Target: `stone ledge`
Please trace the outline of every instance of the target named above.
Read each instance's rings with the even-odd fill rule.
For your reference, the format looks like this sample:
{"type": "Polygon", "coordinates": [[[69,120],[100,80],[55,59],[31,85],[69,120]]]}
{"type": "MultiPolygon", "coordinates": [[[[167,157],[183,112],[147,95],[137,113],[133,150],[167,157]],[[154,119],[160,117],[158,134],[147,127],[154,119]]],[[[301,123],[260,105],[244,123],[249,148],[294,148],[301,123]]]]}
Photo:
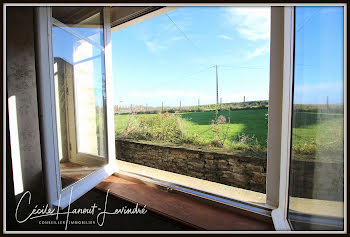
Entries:
{"type": "MultiPolygon", "coordinates": [[[[162,143],[162,144],[145,141],[136,141],[125,139],[118,139],[116,142],[117,159],[153,168],[180,174],[248,190],[262,193],[266,193],[266,173],[267,159],[254,156],[245,156],[241,154],[224,152],[217,150],[208,150],[187,146],[162,143]]],[[[292,182],[303,185],[294,186],[290,194],[295,197],[308,198],[323,199],[339,201],[339,197],[343,197],[344,185],[335,186],[332,184],[337,183],[343,184],[344,176],[343,178],[344,169],[343,164],[336,162],[332,163],[319,160],[298,160],[293,159],[291,172],[292,176],[292,182]],[[329,177],[335,177],[336,180],[330,180],[329,177]],[[325,173],[331,174],[328,176],[324,176],[325,173]],[[317,189],[317,192],[312,191],[317,189]]]]}
{"type": "Polygon", "coordinates": [[[163,170],[219,183],[263,193],[266,191],[266,159],[259,157],[250,157],[239,154],[230,153],[221,151],[203,150],[204,149],[186,147],[172,144],[155,144],[151,142],[135,141],[124,139],[117,139],[116,146],[117,158],[121,160],[163,170]]]}

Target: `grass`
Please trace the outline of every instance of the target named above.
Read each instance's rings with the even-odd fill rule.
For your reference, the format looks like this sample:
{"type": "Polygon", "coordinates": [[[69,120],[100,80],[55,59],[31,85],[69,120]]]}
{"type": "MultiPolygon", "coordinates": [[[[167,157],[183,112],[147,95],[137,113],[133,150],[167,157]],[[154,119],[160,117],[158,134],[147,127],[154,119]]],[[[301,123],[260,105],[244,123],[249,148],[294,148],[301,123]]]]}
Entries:
{"type": "MultiPolygon", "coordinates": [[[[267,109],[242,109],[230,111],[220,111],[217,115],[214,111],[198,112],[191,112],[171,114],[124,114],[115,116],[116,137],[129,137],[137,140],[160,141],[164,141],[183,144],[191,144],[208,147],[216,147],[237,152],[254,153],[266,156],[267,138],[268,127],[266,117],[267,109]],[[136,132],[125,133],[128,127],[129,131],[132,126],[136,132]],[[215,119],[219,117],[227,121],[222,123],[215,119]]],[[[298,122],[293,124],[293,152],[296,156],[300,156],[306,158],[316,158],[325,153],[329,156],[335,155],[342,151],[343,147],[343,115],[338,113],[330,114],[324,113],[302,112],[295,112],[293,116],[293,120],[298,122]]]]}
{"type": "MultiPolygon", "coordinates": [[[[228,128],[228,132],[229,136],[225,144],[229,146],[231,142],[232,143],[234,136],[244,133],[251,136],[254,135],[258,138],[258,142],[263,145],[266,144],[267,136],[267,124],[265,118],[265,114],[267,113],[267,109],[260,109],[258,110],[236,110],[230,112],[230,124],[223,124],[223,128],[228,128]]],[[[187,124],[186,129],[188,133],[193,135],[197,133],[201,137],[206,141],[209,142],[215,137],[215,132],[210,129],[212,120],[215,120],[216,115],[215,112],[209,111],[211,112],[202,112],[184,113],[180,113],[181,117],[185,119],[185,123],[187,124]]],[[[119,134],[124,130],[127,124],[128,118],[132,115],[126,114],[121,115],[115,115],[115,121],[116,133],[119,134]]],[[[136,114],[134,118],[152,117],[156,117],[156,114],[136,114]]],[[[228,118],[229,112],[227,111],[223,111],[218,113],[219,116],[222,115],[228,118]]]]}
{"type": "Polygon", "coordinates": [[[293,115],[293,131],[292,142],[293,153],[299,157],[312,158],[332,157],[333,159],[343,158],[343,149],[344,145],[343,138],[343,115],[338,113],[331,114],[323,113],[301,112],[295,112],[293,115]]]}
{"type": "MultiPolygon", "coordinates": [[[[217,115],[223,115],[227,121],[230,120],[230,123],[223,124],[222,127],[228,130],[228,136],[226,140],[224,145],[228,146],[231,145],[235,137],[243,133],[248,136],[254,136],[258,138],[258,143],[266,146],[267,134],[267,124],[265,118],[265,114],[267,113],[267,109],[258,109],[256,110],[235,110],[230,112],[226,111],[220,111],[217,115]]],[[[182,117],[188,119],[188,133],[193,134],[198,133],[205,141],[209,142],[214,139],[216,135],[214,131],[210,129],[212,120],[215,120],[216,115],[215,112],[199,112],[195,113],[185,113],[181,114],[182,117]]]]}

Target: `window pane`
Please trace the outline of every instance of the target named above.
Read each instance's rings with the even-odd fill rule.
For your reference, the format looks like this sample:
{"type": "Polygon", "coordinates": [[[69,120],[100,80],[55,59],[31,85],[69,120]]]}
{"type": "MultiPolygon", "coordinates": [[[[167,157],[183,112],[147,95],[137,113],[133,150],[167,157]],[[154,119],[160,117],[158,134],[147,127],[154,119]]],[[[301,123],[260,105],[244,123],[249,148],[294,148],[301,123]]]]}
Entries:
{"type": "Polygon", "coordinates": [[[188,186],[252,202],[265,203],[266,173],[267,119],[269,91],[270,7],[182,7],[140,23],[123,28],[112,33],[115,95],[116,146],[120,167],[188,186]]]}
{"type": "Polygon", "coordinates": [[[97,26],[97,32],[91,25],[83,31],[77,32],[70,27],[59,27],[53,24],[52,29],[52,34],[55,82],[56,111],[60,167],[63,188],[69,185],[77,178],[81,178],[96,170],[102,165],[107,163],[106,155],[107,138],[106,140],[105,117],[106,103],[104,57],[103,47],[97,44],[92,39],[100,38],[103,43],[103,37],[97,33],[100,26],[97,26]]]}
{"type": "Polygon", "coordinates": [[[292,148],[290,169],[289,202],[288,216],[293,228],[297,230],[324,230],[343,229],[344,175],[344,101],[343,92],[344,74],[343,47],[344,43],[343,20],[343,7],[295,7],[295,43],[294,84],[292,130],[292,148]]]}
{"type": "Polygon", "coordinates": [[[53,7],[52,10],[52,16],[59,21],[69,27],[66,27],[82,36],[87,38],[91,40],[102,47],[104,43],[103,40],[103,16],[101,7],[53,7]]]}
{"type": "Polygon", "coordinates": [[[75,107],[77,132],[78,152],[81,152],[101,156],[105,156],[104,151],[105,144],[104,125],[105,96],[103,52],[87,42],[75,37],[58,27],[53,27],[54,58],[61,58],[72,67],[74,78],[75,107]]]}

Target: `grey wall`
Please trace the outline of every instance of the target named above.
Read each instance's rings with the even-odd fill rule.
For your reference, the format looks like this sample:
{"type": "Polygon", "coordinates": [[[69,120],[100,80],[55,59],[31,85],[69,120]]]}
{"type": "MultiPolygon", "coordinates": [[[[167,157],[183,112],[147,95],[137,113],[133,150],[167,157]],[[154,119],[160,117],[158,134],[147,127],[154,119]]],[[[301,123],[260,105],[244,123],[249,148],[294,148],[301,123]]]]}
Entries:
{"type": "MultiPolygon", "coordinates": [[[[19,143],[19,150],[24,191],[30,190],[39,194],[44,193],[43,187],[39,128],[38,109],[36,82],[35,57],[34,40],[34,28],[33,7],[7,7],[6,18],[6,46],[7,62],[6,61],[7,88],[8,98],[15,96],[16,100],[16,106],[8,109],[17,112],[17,121],[12,121],[10,116],[10,123],[17,123],[19,143]]],[[[10,131],[12,137],[16,131],[10,131]]],[[[13,150],[15,147],[11,147],[13,150]]]]}

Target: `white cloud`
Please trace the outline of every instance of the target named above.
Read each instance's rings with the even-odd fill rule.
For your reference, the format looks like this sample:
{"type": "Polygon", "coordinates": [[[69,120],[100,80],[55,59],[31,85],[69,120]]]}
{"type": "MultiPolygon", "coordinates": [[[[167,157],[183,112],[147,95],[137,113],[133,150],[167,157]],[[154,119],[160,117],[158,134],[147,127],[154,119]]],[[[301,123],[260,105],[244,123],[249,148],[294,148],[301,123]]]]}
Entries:
{"type": "Polygon", "coordinates": [[[219,38],[227,40],[231,40],[233,39],[229,36],[222,34],[217,36],[219,37],[217,38],[219,38]]]}
{"type": "Polygon", "coordinates": [[[171,41],[176,41],[184,39],[184,37],[180,36],[174,36],[176,37],[172,37],[168,40],[171,41]]]}
{"type": "Polygon", "coordinates": [[[247,60],[251,59],[258,56],[263,55],[267,53],[269,53],[269,46],[267,43],[265,46],[258,48],[257,47],[254,51],[247,54],[246,59],[247,60]]]}
{"type": "Polygon", "coordinates": [[[157,53],[161,51],[162,50],[167,49],[167,47],[159,44],[157,42],[151,41],[146,41],[145,43],[148,49],[153,53],[157,53]]]}
{"type": "Polygon", "coordinates": [[[338,91],[342,92],[343,90],[343,82],[338,81],[336,82],[322,82],[313,84],[309,84],[299,85],[294,88],[294,91],[298,93],[305,94],[313,92],[324,93],[333,91],[340,92],[338,91]]]}
{"type": "Polygon", "coordinates": [[[204,64],[208,63],[208,59],[203,57],[194,57],[196,58],[192,58],[190,62],[198,64],[204,64]]]}
{"type": "Polygon", "coordinates": [[[326,103],[327,97],[328,95],[329,99],[329,103],[343,103],[344,98],[343,95],[343,82],[339,81],[335,82],[322,82],[311,84],[307,84],[299,85],[295,86],[294,91],[294,103],[299,104],[322,104],[326,103]]]}
{"type": "Polygon", "coordinates": [[[268,91],[258,91],[260,92],[252,93],[239,93],[221,94],[220,97],[222,98],[222,102],[224,103],[235,102],[239,102],[243,101],[244,96],[245,98],[245,100],[248,101],[263,100],[267,100],[269,96],[268,93],[268,91]]]}
{"type": "Polygon", "coordinates": [[[197,97],[204,98],[211,98],[207,94],[195,92],[195,91],[175,90],[163,90],[159,91],[150,92],[136,91],[132,91],[128,93],[128,96],[133,97],[151,98],[162,97],[177,97],[177,98],[181,97],[185,98],[187,97],[194,98],[192,97],[199,98],[197,97]]]}
{"type": "MultiPolygon", "coordinates": [[[[195,102],[197,102],[197,98],[200,98],[202,103],[206,104],[215,103],[215,94],[208,94],[194,91],[178,90],[161,90],[159,91],[150,92],[136,91],[132,91],[128,93],[127,97],[132,98],[130,97],[136,98],[140,98],[148,100],[151,99],[157,99],[160,101],[164,100],[165,98],[169,101],[176,101],[176,99],[183,99],[183,102],[186,103],[186,101],[191,101],[191,99],[195,98],[195,102]]],[[[246,101],[263,100],[268,99],[268,91],[258,91],[256,92],[246,93],[240,92],[242,93],[219,93],[219,97],[222,98],[223,103],[244,101],[242,100],[245,95],[246,101]]]]}
{"type": "Polygon", "coordinates": [[[233,25],[242,37],[252,41],[259,40],[265,40],[269,39],[270,35],[270,7],[230,7],[227,11],[227,18],[229,22],[233,25]]]}

